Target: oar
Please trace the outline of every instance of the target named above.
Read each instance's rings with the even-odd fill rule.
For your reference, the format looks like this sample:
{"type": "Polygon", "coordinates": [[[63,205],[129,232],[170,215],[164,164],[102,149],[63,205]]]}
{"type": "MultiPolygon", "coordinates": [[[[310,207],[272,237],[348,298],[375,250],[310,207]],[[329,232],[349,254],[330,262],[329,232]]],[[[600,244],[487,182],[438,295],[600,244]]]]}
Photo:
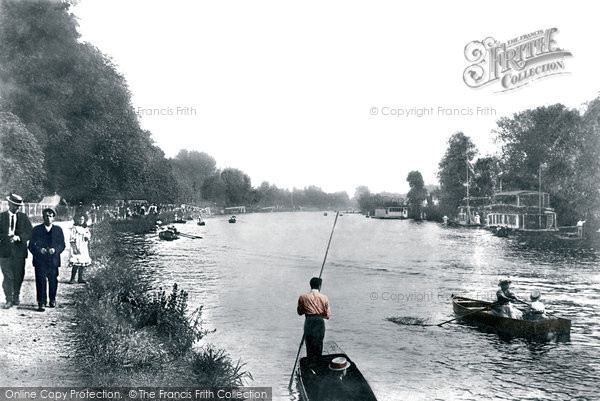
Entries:
{"type": "Polygon", "coordinates": [[[520,303],[528,306],[531,307],[531,304],[521,300],[517,298],[515,298],[511,300],[516,301],[520,303]]]}
{"type": "Polygon", "coordinates": [[[178,235],[193,239],[201,239],[204,237],[192,235],[179,232],[177,232],[178,235]]]}
{"type": "Polygon", "coordinates": [[[437,326],[441,327],[442,325],[462,318],[476,313],[481,312],[490,308],[496,304],[491,304],[483,308],[457,317],[443,322],[435,325],[423,325],[426,326],[437,326]]]}
{"type": "MultiPolygon", "coordinates": [[[[319,276],[321,278],[327,257],[337,220],[339,215],[339,210],[336,214],[333,226],[328,243],[319,276]]],[[[296,368],[300,352],[302,347],[305,340],[305,335],[304,332],[300,343],[292,372],[288,386],[291,390],[294,374],[296,368]]]]}

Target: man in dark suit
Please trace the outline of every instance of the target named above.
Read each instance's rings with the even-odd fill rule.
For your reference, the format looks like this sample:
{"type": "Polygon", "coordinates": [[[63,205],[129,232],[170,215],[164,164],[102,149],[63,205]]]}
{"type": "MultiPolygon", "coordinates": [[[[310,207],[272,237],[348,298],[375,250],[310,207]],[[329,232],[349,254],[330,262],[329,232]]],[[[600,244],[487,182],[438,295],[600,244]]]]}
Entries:
{"type": "Polygon", "coordinates": [[[48,306],[52,308],[56,306],[56,298],[59,269],[61,263],[60,256],[65,248],[64,234],[61,228],[53,224],[54,218],[56,214],[53,209],[47,208],[42,211],[43,219],[44,223],[37,226],[33,229],[31,240],[29,244],[29,249],[33,256],[33,263],[35,270],[38,311],[43,312],[49,296],[49,302],[48,306]],[[48,295],[46,289],[46,283],[48,283],[48,295]]]}
{"type": "Polygon", "coordinates": [[[20,303],[20,292],[25,272],[25,260],[27,257],[27,241],[31,239],[32,231],[32,226],[26,214],[18,211],[23,202],[22,198],[14,193],[7,197],[9,208],[7,211],[0,213],[0,265],[4,279],[2,285],[6,299],[3,308],[7,309],[20,303]]]}

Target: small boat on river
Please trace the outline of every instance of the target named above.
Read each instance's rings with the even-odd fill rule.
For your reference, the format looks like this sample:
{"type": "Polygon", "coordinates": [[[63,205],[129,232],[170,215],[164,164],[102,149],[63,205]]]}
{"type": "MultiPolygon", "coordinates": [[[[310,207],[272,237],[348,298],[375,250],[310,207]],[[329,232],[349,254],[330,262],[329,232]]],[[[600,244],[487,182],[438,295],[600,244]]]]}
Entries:
{"type": "Polygon", "coordinates": [[[316,363],[310,364],[307,357],[301,358],[297,371],[298,385],[302,400],[307,401],[320,401],[337,399],[349,401],[375,401],[377,400],[368,383],[354,362],[334,343],[326,343],[321,358],[316,363]],[[333,360],[337,358],[344,358],[349,365],[347,365],[346,372],[340,381],[340,369],[334,370],[331,366],[336,366],[333,360]]]}
{"type": "Polygon", "coordinates": [[[232,216],[228,221],[230,222],[228,223],[236,223],[236,216],[232,216]]]}
{"type": "Polygon", "coordinates": [[[492,229],[492,233],[496,236],[501,237],[508,237],[510,232],[510,230],[508,227],[502,226],[496,226],[496,227],[492,229]]]}
{"type": "Polygon", "coordinates": [[[454,312],[465,319],[494,329],[500,333],[513,337],[522,337],[548,340],[553,338],[562,339],[566,339],[570,336],[571,321],[567,319],[554,317],[538,320],[531,320],[515,319],[494,315],[490,310],[492,303],[453,295],[452,300],[454,312]]]}
{"type": "Polygon", "coordinates": [[[169,229],[159,232],[159,238],[163,240],[170,241],[174,240],[179,239],[179,236],[177,231],[172,229],[169,229]]]}

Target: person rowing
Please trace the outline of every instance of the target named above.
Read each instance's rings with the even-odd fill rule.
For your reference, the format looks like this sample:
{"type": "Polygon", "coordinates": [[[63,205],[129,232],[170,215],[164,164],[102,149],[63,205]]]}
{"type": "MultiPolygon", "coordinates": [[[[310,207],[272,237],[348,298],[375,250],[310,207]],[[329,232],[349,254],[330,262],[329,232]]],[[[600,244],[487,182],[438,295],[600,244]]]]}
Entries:
{"type": "Polygon", "coordinates": [[[497,300],[492,308],[492,312],[497,316],[507,317],[514,319],[523,319],[523,313],[513,305],[513,302],[522,302],[514,294],[510,289],[511,280],[506,279],[502,279],[499,283],[500,289],[496,292],[497,300]]]}

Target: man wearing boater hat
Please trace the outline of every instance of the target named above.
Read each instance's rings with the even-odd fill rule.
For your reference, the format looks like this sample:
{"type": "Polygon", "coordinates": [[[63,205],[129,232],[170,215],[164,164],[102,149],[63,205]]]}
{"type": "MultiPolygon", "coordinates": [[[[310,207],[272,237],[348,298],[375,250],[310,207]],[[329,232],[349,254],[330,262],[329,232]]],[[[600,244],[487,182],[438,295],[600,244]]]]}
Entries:
{"type": "Polygon", "coordinates": [[[3,276],[3,281],[2,286],[6,298],[6,302],[2,307],[6,309],[20,304],[20,292],[25,272],[25,260],[27,257],[27,241],[31,239],[32,229],[32,225],[26,214],[18,211],[23,204],[23,199],[14,193],[7,197],[9,210],[0,213],[0,265],[3,276]]]}
{"type": "Polygon", "coordinates": [[[325,331],[325,324],[323,319],[329,319],[331,315],[328,298],[323,294],[319,292],[322,284],[322,279],[314,276],[310,281],[311,292],[301,295],[298,300],[297,311],[298,315],[305,315],[304,332],[306,344],[307,356],[310,362],[315,362],[322,356],[323,342],[325,331]]]}
{"type": "Polygon", "coordinates": [[[347,372],[352,363],[344,357],[338,356],[329,361],[328,369],[325,373],[321,373],[322,376],[318,388],[318,400],[327,401],[344,401],[352,399],[374,399],[371,394],[367,394],[365,387],[360,384],[361,382],[356,380],[351,377],[347,379],[347,372]]]}

